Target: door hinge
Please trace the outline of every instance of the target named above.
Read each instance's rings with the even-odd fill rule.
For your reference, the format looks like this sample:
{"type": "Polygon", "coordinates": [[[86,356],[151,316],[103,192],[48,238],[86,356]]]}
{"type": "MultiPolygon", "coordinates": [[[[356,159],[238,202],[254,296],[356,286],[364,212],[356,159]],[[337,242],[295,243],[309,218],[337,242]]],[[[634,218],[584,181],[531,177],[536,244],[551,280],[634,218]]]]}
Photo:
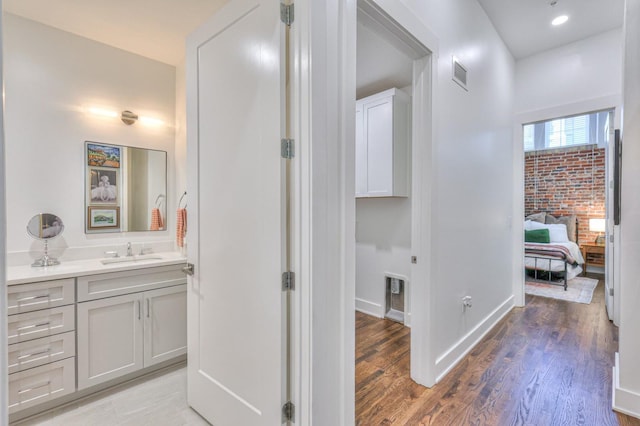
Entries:
{"type": "Polygon", "coordinates": [[[290,26],[291,26],[294,20],[294,5],[292,4],[287,4],[281,3],[281,20],[285,25],[290,26]]]}
{"type": "Polygon", "coordinates": [[[285,159],[292,159],[294,156],[294,140],[292,139],[281,139],[281,157],[285,159]]]}
{"type": "Polygon", "coordinates": [[[282,410],[282,422],[294,422],[295,420],[295,407],[294,405],[290,400],[283,405],[282,410]]]}
{"type": "Polygon", "coordinates": [[[615,242],[614,241],[614,236],[612,233],[609,237],[610,244],[611,243],[615,242]]]}
{"type": "Polygon", "coordinates": [[[282,291],[287,291],[291,290],[291,291],[295,290],[295,272],[291,272],[287,271],[289,272],[284,272],[282,275],[282,291]]]}
{"type": "Polygon", "coordinates": [[[609,296],[614,296],[614,288],[609,288],[609,296]]]}
{"type": "Polygon", "coordinates": [[[417,264],[417,256],[411,256],[411,263],[413,264],[417,264]]]}

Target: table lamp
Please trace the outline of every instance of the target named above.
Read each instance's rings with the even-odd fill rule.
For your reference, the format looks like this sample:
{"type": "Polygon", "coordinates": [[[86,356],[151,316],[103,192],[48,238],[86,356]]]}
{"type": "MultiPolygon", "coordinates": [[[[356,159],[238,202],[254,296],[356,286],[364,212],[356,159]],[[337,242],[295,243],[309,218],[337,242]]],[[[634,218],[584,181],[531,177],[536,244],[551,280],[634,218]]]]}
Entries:
{"type": "Polygon", "coordinates": [[[593,218],[589,220],[589,230],[592,232],[598,232],[599,234],[595,241],[596,244],[604,244],[605,240],[604,234],[605,230],[605,226],[606,226],[604,218],[593,218]]]}

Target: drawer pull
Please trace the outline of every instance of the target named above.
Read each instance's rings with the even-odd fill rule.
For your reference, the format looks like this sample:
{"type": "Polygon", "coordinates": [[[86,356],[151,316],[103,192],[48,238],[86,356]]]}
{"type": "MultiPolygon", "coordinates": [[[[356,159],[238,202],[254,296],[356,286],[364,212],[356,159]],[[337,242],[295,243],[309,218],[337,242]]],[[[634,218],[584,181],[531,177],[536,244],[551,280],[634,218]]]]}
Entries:
{"type": "Polygon", "coordinates": [[[50,298],[50,294],[48,294],[44,295],[30,296],[18,299],[15,301],[18,303],[44,298],[50,298]]]}
{"type": "Polygon", "coordinates": [[[35,324],[30,325],[17,328],[17,331],[21,331],[38,327],[46,326],[50,325],[50,321],[47,321],[47,322],[35,324]]]}
{"type": "Polygon", "coordinates": [[[51,381],[47,381],[47,382],[40,385],[34,386],[30,388],[24,389],[18,391],[18,394],[21,394],[29,392],[43,387],[48,386],[51,384],[51,381]]]}
{"type": "Polygon", "coordinates": [[[20,360],[34,356],[45,354],[50,352],[51,350],[51,348],[47,348],[47,349],[37,352],[35,352],[19,356],[17,359],[20,360]]]}

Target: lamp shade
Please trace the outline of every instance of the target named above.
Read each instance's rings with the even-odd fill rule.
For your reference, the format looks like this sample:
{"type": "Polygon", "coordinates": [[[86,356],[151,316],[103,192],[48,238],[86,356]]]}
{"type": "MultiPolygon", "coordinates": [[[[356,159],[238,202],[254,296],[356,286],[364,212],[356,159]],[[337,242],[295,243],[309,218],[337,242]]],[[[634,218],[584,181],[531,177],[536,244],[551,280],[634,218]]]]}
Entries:
{"type": "Polygon", "coordinates": [[[589,219],[589,230],[592,232],[605,232],[605,219],[601,219],[595,218],[597,219],[589,219]]]}

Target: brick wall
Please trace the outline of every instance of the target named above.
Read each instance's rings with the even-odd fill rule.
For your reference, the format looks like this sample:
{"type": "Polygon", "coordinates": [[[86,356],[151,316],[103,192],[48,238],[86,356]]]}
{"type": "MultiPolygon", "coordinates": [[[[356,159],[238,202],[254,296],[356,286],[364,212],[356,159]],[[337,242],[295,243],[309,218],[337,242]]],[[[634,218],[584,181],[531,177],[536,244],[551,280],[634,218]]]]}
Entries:
{"type": "Polygon", "coordinates": [[[579,227],[579,242],[591,242],[595,240],[597,233],[589,232],[589,218],[605,218],[605,150],[596,148],[592,150],[591,146],[587,148],[571,148],[525,153],[525,215],[543,211],[556,216],[563,216],[575,213],[578,217],[579,227]]]}

